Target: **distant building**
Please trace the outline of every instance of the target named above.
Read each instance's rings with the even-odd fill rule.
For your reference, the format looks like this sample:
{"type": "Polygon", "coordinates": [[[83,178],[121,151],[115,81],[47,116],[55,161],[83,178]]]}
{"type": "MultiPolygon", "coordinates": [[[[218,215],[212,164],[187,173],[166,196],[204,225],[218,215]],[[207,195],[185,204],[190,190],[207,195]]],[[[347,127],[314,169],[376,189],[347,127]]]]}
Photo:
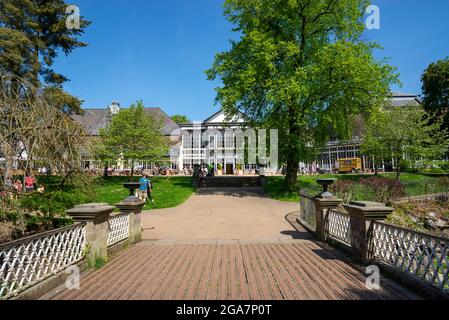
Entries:
{"type": "MultiPolygon", "coordinates": [[[[107,108],[99,109],[84,109],[84,115],[73,115],[73,118],[83,126],[91,137],[98,137],[101,129],[106,128],[110,122],[113,115],[117,114],[121,109],[120,104],[114,101],[107,108]]],[[[145,114],[159,118],[163,123],[163,134],[170,140],[172,147],[170,154],[167,154],[165,159],[160,159],[164,164],[175,170],[177,169],[177,163],[171,163],[170,159],[172,154],[176,149],[176,145],[180,142],[176,137],[172,136],[172,132],[179,130],[179,126],[162,110],[159,108],[145,108],[144,110],[145,114]]],[[[91,155],[84,155],[82,162],[82,167],[85,169],[101,169],[104,164],[93,162],[91,155]]],[[[155,164],[141,159],[137,166],[145,170],[154,168],[155,164]]],[[[119,161],[111,166],[117,169],[125,169],[126,165],[119,161]]]]}
{"type": "MultiPolygon", "coordinates": [[[[235,173],[237,166],[236,139],[232,129],[244,129],[248,126],[242,114],[228,121],[224,112],[220,110],[202,122],[176,124],[170,117],[159,108],[145,108],[145,113],[158,117],[164,122],[163,134],[171,141],[171,148],[170,152],[163,161],[168,166],[172,169],[181,171],[192,168],[196,164],[213,166],[216,171],[220,166],[225,174],[231,174],[235,173]],[[204,141],[203,133],[209,132],[208,141],[204,141]]],[[[322,149],[316,159],[310,159],[311,164],[299,163],[298,168],[305,167],[318,166],[323,170],[333,170],[338,159],[361,158],[364,171],[374,170],[374,160],[360,153],[363,122],[360,118],[360,122],[355,129],[353,138],[347,141],[342,141],[334,139],[328,142],[322,149]]],[[[77,115],[73,117],[84,126],[91,136],[98,136],[100,129],[106,127],[114,114],[120,111],[120,105],[114,101],[107,109],[86,109],[84,115],[77,115]]],[[[420,106],[421,102],[417,95],[400,93],[393,93],[390,99],[386,101],[385,108],[390,108],[410,106],[420,106]]],[[[100,169],[103,164],[95,164],[87,154],[83,162],[83,167],[87,169],[100,169]]],[[[153,169],[155,165],[142,159],[138,165],[142,170],[153,169]]],[[[255,163],[245,163],[242,169],[253,173],[259,166],[255,163]]],[[[394,160],[385,162],[384,168],[395,167],[394,160]]],[[[278,172],[280,168],[268,166],[267,171],[278,172]]],[[[125,164],[117,163],[116,167],[124,170],[125,164]]]]}
{"type": "MultiPolygon", "coordinates": [[[[316,162],[322,170],[333,170],[338,159],[358,158],[362,158],[362,167],[364,171],[374,170],[375,168],[373,159],[360,153],[360,148],[362,141],[362,129],[360,123],[356,128],[352,139],[346,141],[336,140],[332,140],[327,143],[316,160],[316,162]]],[[[421,106],[421,101],[417,95],[395,92],[393,92],[391,98],[386,101],[384,108],[391,108],[413,106],[421,106]]],[[[393,160],[384,162],[382,170],[395,168],[394,158],[393,160]]]]}
{"type": "MultiPolygon", "coordinates": [[[[212,165],[216,171],[220,165],[224,174],[234,174],[237,164],[236,144],[235,133],[226,129],[231,129],[246,128],[246,123],[242,116],[236,117],[230,121],[226,120],[225,112],[221,110],[202,122],[180,124],[180,132],[182,139],[182,144],[179,150],[178,165],[181,169],[191,169],[195,164],[206,165],[212,165]],[[212,133],[209,135],[209,141],[204,141],[203,135],[206,131],[212,133]]],[[[256,170],[256,164],[247,164],[241,169],[248,170],[256,170]]]]}

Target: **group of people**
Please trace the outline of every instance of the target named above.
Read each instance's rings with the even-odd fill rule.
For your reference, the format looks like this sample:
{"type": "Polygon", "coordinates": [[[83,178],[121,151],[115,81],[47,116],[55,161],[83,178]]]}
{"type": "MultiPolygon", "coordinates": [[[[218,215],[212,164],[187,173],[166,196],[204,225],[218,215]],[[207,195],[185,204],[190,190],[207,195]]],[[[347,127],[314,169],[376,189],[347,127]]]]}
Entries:
{"type": "MultiPolygon", "coordinates": [[[[11,178],[6,178],[4,183],[5,189],[12,190],[13,190],[19,193],[23,191],[23,187],[25,187],[25,191],[28,192],[32,192],[35,190],[36,184],[36,178],[32,175],[27,175],[24,180],[24,182],[18,179],[13,183],[11,178]]],[[[41,192],[43,187],[42,187],[37,190],[41,192]]]]}
{"type": "Polygon", "coordinates": [[[139,179],[140,186],[136,193],[137,193],[136,196],[142,201],[146,203],[147,203],[149,199],[150,201],[154,203],[155,202],[152,195],[153,190],[153,186],[149,176],[150,175],[144,174],[140,180],[139,179]]]}
{"type": "Polygon", "coordinates": [[[319,164],[318,164],[314,162],[315,163],[313,163],[309,165],[308,166],[302,163],[301,163],[299,172],[300,172],[301,175],[308,175],[306,174],[312,175],[321,174],[322,172],[321,168],[320,168],[319,164]]]}

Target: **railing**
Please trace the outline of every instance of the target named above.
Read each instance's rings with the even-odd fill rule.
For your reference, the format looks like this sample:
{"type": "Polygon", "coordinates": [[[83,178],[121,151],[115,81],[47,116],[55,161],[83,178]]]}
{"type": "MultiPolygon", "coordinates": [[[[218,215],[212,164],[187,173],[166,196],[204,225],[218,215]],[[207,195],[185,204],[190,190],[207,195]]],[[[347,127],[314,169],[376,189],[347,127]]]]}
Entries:
{"type": "Polygon", "coordinates": [[[125,240],[129,237],[129,213],[121,213],[110,217],[109,222],[109,227],[108,238],[107,243],[108,247],[118,243],[125,240]]]}
{"type": "Polygon", "coordinates": [[[301,190],[300,197],[300,211],[299,218],[303,224],[305,224],[312,231],[316,231],[316,208],[314,198],[308,194],[302,191],[301,190]]]}
{"type": "Polygon", "coordinates": [[[334,210],[328,210],[325,219],[325,229],[326,235],[347,245],[351,246],[351,240],[352,236],[351,233],[350,220],[350,216],[346,213],[341,212],[334,210]]]}
{"type": "Polygon", "coordinates": [[[85,231],[86,233],[85,224],[76,224],[72,226],[51,231],[5,244],[0,246],[0,299],[7,299],[12,297],[32,286],[58,273],[68,267],[78,262],[84,258],[86,241],[85,231]]]}
{"type": "Polygon", "coordinates": [[[449,294],[449,240],[442,238],[387,224],[378,222],[372,222],[370,230],[370,254],[372,259],[379,261],[395,268],[403,272],[414,275],[431,284],[441,289],[447,294],[449,294]]]}

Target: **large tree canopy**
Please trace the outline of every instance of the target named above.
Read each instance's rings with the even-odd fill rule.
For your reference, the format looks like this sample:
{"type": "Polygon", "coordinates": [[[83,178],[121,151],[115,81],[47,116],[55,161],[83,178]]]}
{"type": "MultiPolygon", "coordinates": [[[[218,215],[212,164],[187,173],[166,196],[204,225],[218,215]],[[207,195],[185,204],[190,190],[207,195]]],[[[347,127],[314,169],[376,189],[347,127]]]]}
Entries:
{"type": "Polygon", "coordinates": [[[38,89],[43,82],[47,87],[43,90],[48,91],[46,100],[53,105],[53,98],[62,111],[81,113],[81,102],[63,91],[62,86],[68,79],[64,76],[54,71],[53,66],[55,60],[60,53],[69,54],[76,48],[88,45],[77,38],[83,34],[84,30],[90,23],[81,17],[79,29],[69,29],[66,25],[67,16],[66,11],[68,4],[63,0],[2,0],[0,10],[0,64],[3,68],[17,76],[30,82],[38,89]]]}
{"type": "Polygon", "coordinates": [[[449,130],[449,58],[430,64],[422,76],[423,88],[422,86],[423,96],[423,105],[425,109],[432,117],[443,118],[442,128],[449,130]]]}
{"type": "Polygon", "coordinates": [[[432,160],[437,159],[443,155],[449,146],[449,136],[446,130],[440,130],[441,121],[436,121],[430,124],[424,110],[420,107],[407,106],[409,107],[392,108],[373,116],[368,122],[365,135],[363,137],[362,152],[367,155],[372,156],[376,159],[377,168],[383,160],[395,159],[397,172],[397,180],[400,176],[401,161],[406,158],[412,161],[423,160],[432,160]]]}
{"type": "Polygon", "coordinates": [[[242,37],[237,41],[231,41],[231,50],[217,55],[213,66],[207,73],[210,80],[220,79],[223,85],[217,89],[217,102],[221,104],[226,113],[231,116],[241,112],[254,122],[254,126],[262,126],[279,129],[279,146],[281,161],[287,164],[287,184],[291,189],[296,183],[298,164],[305,148],[313,147],[314,142],[323,142],[331,128],[342,137],[350,135],[353,115],[370,113],[379,107],[389,93],[390,84],[398,80],[393,69],[383,61],[376,61],[371,52],[378,47],[374,44],[360,41],[364,26],[363,16],[369,1],[361,0],[225,0],[225,15],[242,37]]]}
{"type": "Polygon", "coordinates": [[[5,158],[3,174],[4,181],[13,177],[14,160],[17,160],[16,167],[26,172],[35,170],[44,167],[62,176],[61,186],[68,177],[79,173],[82,150],[86,147],[86,131],[68,115],[52,105],[48,104],[45,96],[40,93],[29,82],[19,78],[0,68],[0,155],[5,158]]]}
{"type": "Polygon", "coordinates": [[[175,114],[177,115],[173,115],[171,118],[173,121],[179,124],[186,123],[190,122],[189,118],[187,116],[183,115],[175,114]]]}
{"type": "Polygon", "coordinates": [[[100,158],[109,159],[113,157],[117,160],[121,160],[129,161],[132,169],[131,178],[133,177],[135,162],[142,160],[157,162],[162,161],[169,151],[169,142],[164,136],[162,132],[162,122],[159,118],[145,114],[143,103],[139,100],[136,105],[132,105],[129,109],[122,109],[118,114],[113,116],[110,124],[104,129],[100,130],[100,136],[104,146],[98,148],[101,154],[100,158]]]}

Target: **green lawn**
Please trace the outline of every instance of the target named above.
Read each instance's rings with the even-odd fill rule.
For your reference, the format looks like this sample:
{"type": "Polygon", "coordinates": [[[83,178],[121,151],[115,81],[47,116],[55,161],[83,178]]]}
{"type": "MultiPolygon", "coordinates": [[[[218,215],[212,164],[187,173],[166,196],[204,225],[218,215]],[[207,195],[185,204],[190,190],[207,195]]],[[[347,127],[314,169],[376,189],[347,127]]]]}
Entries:
{"type": "MultiPolygon", "coordinates": [[[[153,209],[158,209],[174,207],[178,206],[184,202],[195,192],[195,188],[192,186],[191,177],[153,177],[151,180],[153,184],[153,196],[155,203],[149,203],[145,206],[144,210],[153,209]]],[[[128,181],[128,177],[108,177],[110,178],[100,180],[100,183],[96,190],[97,201],[115,205],[124,199],[129,195],[129,191],[123,187],[123,183],[128,181]]]]}
{"type": "MultiPolygon", "coordinates": [[[[414,196],[447,191],[441,188],[438,183],[439,178],[419,174],[403,173],[401,176],[401,181],[405,186],[407,196],[414,196]]],[[[299,195],[296,193],[291,193],[285,192],[284,183],[284,177],[267,177],[267,184],[265,188],[266,191],[272,198],[283,201],[299,201],[299,195]]],[[[301,176],[297,179],[301,183],[301,188],[314,195],[320,192],[321,188],[316,182],[317,179],[326,178],[332,178],[352,180],[358,180],[365,177],[370,177],[373,175],[332,175],[306,176],[301,176]]],[[[395,174],[391,173],[381,175],[393,179],[395,178],[395,174]]]]}

